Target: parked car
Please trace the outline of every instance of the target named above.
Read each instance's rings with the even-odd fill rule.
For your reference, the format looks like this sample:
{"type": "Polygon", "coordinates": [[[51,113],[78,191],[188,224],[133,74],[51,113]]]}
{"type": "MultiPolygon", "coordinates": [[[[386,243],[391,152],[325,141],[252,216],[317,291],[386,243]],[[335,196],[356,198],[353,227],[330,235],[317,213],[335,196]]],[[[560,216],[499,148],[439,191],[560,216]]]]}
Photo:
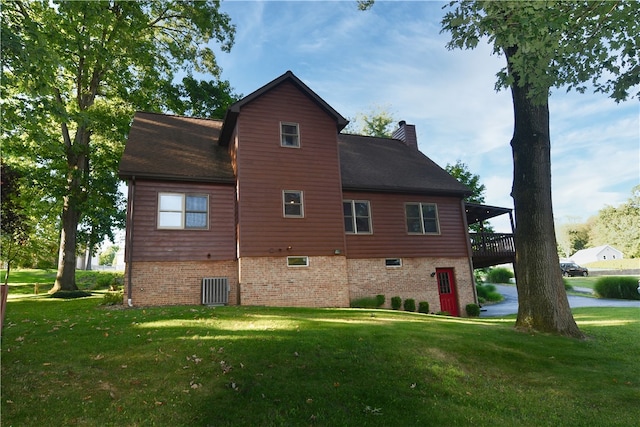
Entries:
{"type": "Polygon", "coordinates": [[[562,271],[563,276],[567,277],[568,276],[588,276],[588,269],[580,266],[575,263],[560,263],[560,267],[562,271]]]}

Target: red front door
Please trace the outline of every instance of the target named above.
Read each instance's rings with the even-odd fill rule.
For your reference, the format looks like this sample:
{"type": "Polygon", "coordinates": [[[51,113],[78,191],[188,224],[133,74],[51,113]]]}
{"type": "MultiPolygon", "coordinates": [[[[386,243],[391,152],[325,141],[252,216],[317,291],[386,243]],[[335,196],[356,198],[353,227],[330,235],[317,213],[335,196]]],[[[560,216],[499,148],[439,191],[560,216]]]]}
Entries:
{"type": "Polygon", "coordinates": [[[453,269],[447,268],[449,269],[436,269],[436,272],[440,302],[441,311],[445,311],[454,316],[459,316],[454,274],[453,269]]]}

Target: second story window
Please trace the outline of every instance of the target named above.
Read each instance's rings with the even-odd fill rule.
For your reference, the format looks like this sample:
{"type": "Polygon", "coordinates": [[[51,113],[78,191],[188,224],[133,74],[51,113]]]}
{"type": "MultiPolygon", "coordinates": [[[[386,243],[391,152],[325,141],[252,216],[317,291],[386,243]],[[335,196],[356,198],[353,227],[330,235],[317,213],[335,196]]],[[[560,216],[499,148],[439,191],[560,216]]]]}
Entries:
{"type": "Polygon", "coordinates": [[[283,213],[285,217],[297,217],[299,218],[304,217],[303,200],[303,192],[295,190],[283,190],[283,213]]]}
{"type": "Polygon", "coordinates": [[[371,219],[369,201],[345,200],[343,204],[344,224],[346,233],[361,234],[371,234],[371,219]]]}
{"type": "Polygon", "coordinates": [[[428,203],[407,203],[405,206],[406,216],[407,232],[413,234],[439,234],[439,225],[436,204],[428,203]]]}
{"type": "Polygon", "coordinates": [[[176,193],[158,193],[158,228],[165,229],[208,229],[208,195],[203,195],[176,193]]]}
{"type": "Polygon", "coordinates": [[[280,122],[281,132],[281,147],[300,148],[300,142],[299,125],[296,123],[280,122]]]}

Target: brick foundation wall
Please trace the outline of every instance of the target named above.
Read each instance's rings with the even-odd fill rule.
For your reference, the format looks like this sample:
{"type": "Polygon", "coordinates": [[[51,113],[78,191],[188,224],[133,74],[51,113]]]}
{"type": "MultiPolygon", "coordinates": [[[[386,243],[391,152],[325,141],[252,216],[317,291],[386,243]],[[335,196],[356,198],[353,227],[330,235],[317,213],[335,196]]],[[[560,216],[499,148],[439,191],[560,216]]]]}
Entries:
{"type": "Polygon", "coordinates": [[[239,260],[240,268],[240,304],[246,305],[288,306],[307,307],[348,307],[349,303],[346,258],[342,256],[317,257],[309,257],[309,267],[288,267],[286,257],[244,257],[239,260]]]}
{"type": "MultiPolygon", "coordinates": [[[[237,261],[230,260],[228,261],[184,262],[134,262],[132,272],[132,304],[136,306],[159,305],[201,305],[201,291],[202,279],[206,277],[228,277],[230,289],[229,298],[229,305],[236,305],[238,292],[238,274],[237,261]]],[[[130,264],[127,264],[125,272],[124,297],[125,305],[129,296],[127,295],[130,264]]]]}
{"type": "Polygon", "coordinates": [[[420,301],[427,301],[432,312],[440,311],[440,303],[436,277],[431,277],[431,273],[436,271],[436,268],[453,268],[455,279],[459,310],[461,316],[466,316],[465,308],[466,304],[475,303],[475,291],[468,259],[464,258],[402,258],[402,267],[385,267],[385,259],[349,259],[347,263],[349,283],[350,299],[374,296],[378,294],[385,295],[385,308],[391,308],[391,297],[398,296],[404,300],[408,298],[414,298],[417,306],[420,301]]]}

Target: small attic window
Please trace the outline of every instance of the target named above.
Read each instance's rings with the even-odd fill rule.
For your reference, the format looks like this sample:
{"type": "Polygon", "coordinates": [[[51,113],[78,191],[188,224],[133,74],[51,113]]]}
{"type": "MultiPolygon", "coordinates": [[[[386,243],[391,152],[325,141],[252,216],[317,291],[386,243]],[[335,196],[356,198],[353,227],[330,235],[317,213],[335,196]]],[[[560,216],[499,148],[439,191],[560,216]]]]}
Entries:
{"type": "Polygon", "coordinates": [[[281,132],[281,147],[300,148],[299,125],[296,123],[280,122],[281,132]]]}

